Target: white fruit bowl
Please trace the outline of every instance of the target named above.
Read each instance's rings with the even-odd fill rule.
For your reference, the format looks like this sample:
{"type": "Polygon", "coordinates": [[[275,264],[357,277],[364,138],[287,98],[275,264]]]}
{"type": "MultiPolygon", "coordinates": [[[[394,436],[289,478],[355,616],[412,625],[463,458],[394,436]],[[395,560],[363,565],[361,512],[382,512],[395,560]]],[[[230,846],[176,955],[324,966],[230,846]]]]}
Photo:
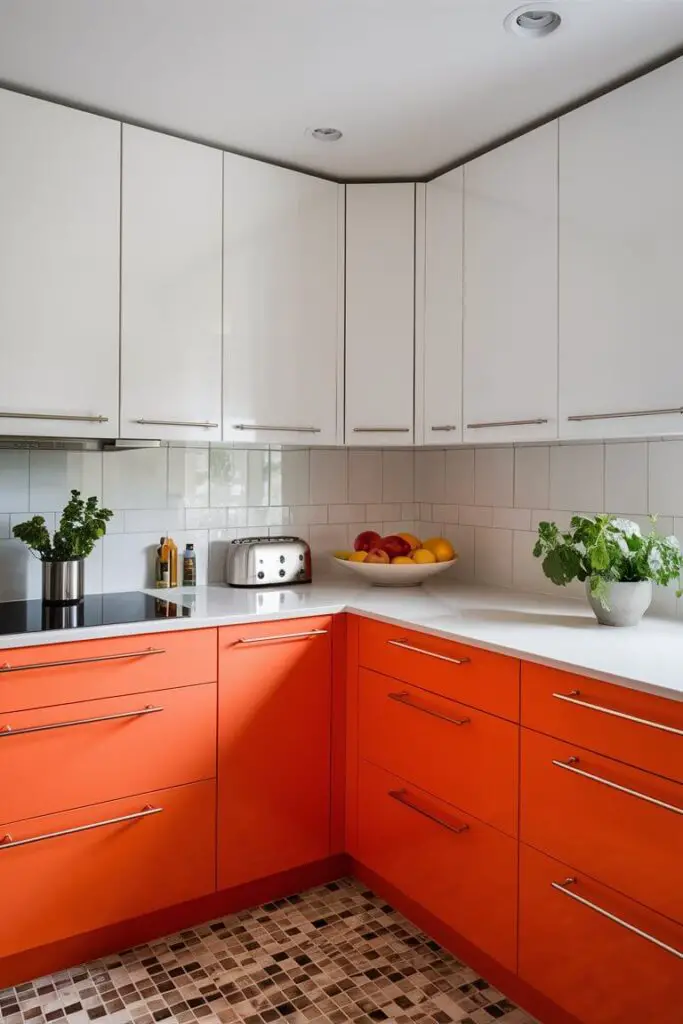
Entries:
{"type": "Polygon", "coordinates": [[[428,579],[446,570],[454,565],[457,560],[457,555],[454,559],[444,562],[409,565],[403,564],[389,564],[356,562],[335,558],[335,562],[345,567],[374,586],[387,587],[410,587],[419,586],[428,579]]]}

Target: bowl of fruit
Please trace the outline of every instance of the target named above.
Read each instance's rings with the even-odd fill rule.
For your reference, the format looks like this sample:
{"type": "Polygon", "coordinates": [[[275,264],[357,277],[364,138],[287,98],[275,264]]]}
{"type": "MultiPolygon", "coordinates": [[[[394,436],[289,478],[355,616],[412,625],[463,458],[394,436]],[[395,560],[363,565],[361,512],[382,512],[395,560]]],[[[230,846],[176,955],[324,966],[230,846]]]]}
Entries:
{"type": "Polygon", "coordinates": [[[335,560],[373,585],[387,587],[403,587],[418,586],[431,577],[446,570],[455,564],[457,555],[451,543],[440,536],[423,541],[409,533],[400,533],[382,537],[374,531],[364,531],[355,538],[353,551],[335,552],[335,560]]]}

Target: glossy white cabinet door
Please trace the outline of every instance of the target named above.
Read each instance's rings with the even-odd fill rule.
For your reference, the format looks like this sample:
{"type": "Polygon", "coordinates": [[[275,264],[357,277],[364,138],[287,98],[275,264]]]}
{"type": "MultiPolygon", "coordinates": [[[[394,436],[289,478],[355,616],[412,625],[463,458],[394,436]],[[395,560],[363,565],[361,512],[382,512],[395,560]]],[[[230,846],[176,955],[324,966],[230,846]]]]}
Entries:
{"type": "Polygon", "coordinates": [[[673,411],[683,407],[683,122],[680,111],[683,94],[683,61],[678,60],[560,118],[560,433],[564,437],[623,437],[683,431],[683,416],[673,411]],[[597,419],[571,420],[574,416],[601,416],[597,419]],[[641,416],[620,415],[631,412],[647,413],[641,416]]]}
{"type": "Polygon", "coordinates": [[[416,321],[416,419],[422,426],[422,434],[416,439],[426,445],[454,444],[462,441],[462,318],[463,236],[463,171],[460,167],[426,183],[424,244],[424,305],[422,338],[416,321]]]}
{"type": "Polygon", "coordinates": [[[343,187],[311,176],[227,154],[224,158],[224,440],[297,444],[340,444],[343,394],[343,187]]]}
{"type": "Polygon", "coordinates": [[[119,263],[120,123],[6,91],[0,91],[0,342],[2,361],[0,376],[0,434],[99,437],[118,435],[119,366],[119,263]]]}
{"type": "Polygon", "coordinates": [[[350,445],[404,445],[413,443],[414,344],[415,187],[412,183],[347,185],[346,265],[346,443],[350,445]]]}
{"type": "Polygon", "coordinates": [[[557,437],[557,369],[558,347],[557,312],[557,242],[558,208],[557,189],[558,129],[556,120],[465,165],[464,304],[463,431],[466,442],[504,442],[549,439],[557,437]]]}
{"type": "Polygon", "coordinates": [[[221,440],[221,360],[222,154],[218,150],[124,124],[122,142],[121,416],[121,437],[177,440],[221,440]]]}

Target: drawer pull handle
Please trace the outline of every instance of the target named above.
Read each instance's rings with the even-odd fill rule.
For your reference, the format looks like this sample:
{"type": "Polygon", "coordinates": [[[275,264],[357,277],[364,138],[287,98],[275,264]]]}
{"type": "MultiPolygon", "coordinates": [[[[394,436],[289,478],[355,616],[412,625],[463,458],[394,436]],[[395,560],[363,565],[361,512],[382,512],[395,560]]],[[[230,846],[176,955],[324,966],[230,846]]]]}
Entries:
{"type": "Polygon", "coordinates": [[[142,709],[77,720],[72,720],[22,728],[14,729],[9,725],[0,728],[0,738],[12,737],[77,726],[138,717],[151,714],[158,713],[164,710],[162,706],[153,706],[149,705],[142,709]]]}
{"type": "Polygon", "coordinates": [[[161,420],[140,418],[132,421],[140,425],[160,426],[183,427],[210,429],[219,427],[218,422],[204,421],[161,420]]]}
{"type": "Polygon", "coordinates": [[[671,954],[677,958],[683,960],[683,952],[670,946],[640,929],[572,891],[568,887],[579,882],[575,877],[570,877],[559,883],[551,882],[551,887],[631,932],[671,954]]]}
{"type": "Polygon", "coordinates": [[[282,640],[295,639],[325,635],[329,632],[325,629],[315,629],[313,630],[277,635],[248,638],[239,638],[236,643],[243,644],[255,644],[282,640]]]}
{"type": "Polygon", "coordinates": [[[162,812],[164,808],[147,805],[141,811],[95,822],[89,824],[19,840],[14,840],[11,835],[7,834],[0,839],[0,852],[10,849],[71,835],[117,824],[139,820],[162,812]]]}
{"type": "Polygon", "coordinates": [[[459,659],[450,657],[434,652],[410,645],[405,639],[398,640],[387,640],[388,644],[394,646],[413,652],[421,654],[450,663],[458,665],[468,664],[470,660],[468,657],[459,659]]]}
{"type": "Polygon", "coordinates": [[[353,433],[410,433],[411,428],[407,427],[353,427],[353,433]]]}
{"type": "Polygon", "coordinates": [[[415,703],[410,700],[410,696],[406,691],[387,694],[389,698],[406,706],[457,726],[463,726],[470,723],[470,718],[459,719],[455,719],[431,709],[415,703]]]}
{"type": "Polygon", "coordinates": [[[625,720],[650,727],[676,735],[683,736],[683,730],[645,719],[586,701],[578,699],[581,695],[581,691],[577,690],[572,690],[569,694],[553,693],[552,696],[557,699],[579,706],[625,720]]]}
{"type": "Polygon", "coordinates": [[[571,757],[566,762],[553,759],[552,764],[582,777],[596,782],[618,791],[647,802],[677,814],[683,815],[683,808],[678,807],[613,782],[574,766],[579,763],[579,757],[571,757]]]}
{"type": "Polygon", "coordinates": [[[389,791],[388,795],[399,803],[439,825],[449,831],[455,834],[461,834],[469,831],[469,825],[464,823],[457,825],[450,824],[437,816],[415,804],[407,798],[407,792],[404,788],[403,790],[389,791]]]}
{"type": "Polygon", "coordinates": [[[543,425],[548,423],[548,418],[535,418],[531,419],[527,419],[500,421],[478,422],[466,424],[468,429],[478,429],[502,427],[508,427],[532,425],[543,425]]]}
{"type": "Polygon", "coordinates": [[[7,673],[59,667],[102,662],[158,655],[167,653],[164,649],[149,648],[139,651],[58,661],[34,663],[14,666],[7,663],[0,666],[0,673],[7,673]]]}
{"type": "Polygon", "coordinates": [[[243,431],[261,431],[284,432],[311,433],[320,433],[322,429],[314,426],[293,426],[271,425],[243,424],[233,424],[233,429],[243,431]]]}
{"type": "Polygon", "coordinates": [[[102,415],[51,414],[35,412],[18,412],[2,411],[0,414],[0,418],[27,419],[32,419],[46,421],[55,421],[105,423],[109,421],[109,417],[102,415]]]}
{"type": "Polygon", "coordinates": [[[429,429],[434,432],[450,432],[458,430],[456,425],[447,425],[441,425],[433,426],[429,429]]]}

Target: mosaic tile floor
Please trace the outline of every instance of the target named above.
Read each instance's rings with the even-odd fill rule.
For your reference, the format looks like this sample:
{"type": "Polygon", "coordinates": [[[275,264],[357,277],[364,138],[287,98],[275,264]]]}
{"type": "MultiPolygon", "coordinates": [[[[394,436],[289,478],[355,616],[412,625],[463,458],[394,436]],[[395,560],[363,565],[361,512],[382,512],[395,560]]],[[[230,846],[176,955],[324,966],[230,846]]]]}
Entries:
{"type": "Polygon", "coordinates": [[[40,1024],[55,1021],[72,1024],[103,1020],[110,1024],[153,1024],[158,1021],[183,1024],[195,1021],[256,1024],[316,1024],[320,1022],[364,1024],[383,1022],[434,1024],[534,1024],[534,1020],[354,880],[346,879],[132,949],[0,992],[0,1024],[40,1024]]]}

